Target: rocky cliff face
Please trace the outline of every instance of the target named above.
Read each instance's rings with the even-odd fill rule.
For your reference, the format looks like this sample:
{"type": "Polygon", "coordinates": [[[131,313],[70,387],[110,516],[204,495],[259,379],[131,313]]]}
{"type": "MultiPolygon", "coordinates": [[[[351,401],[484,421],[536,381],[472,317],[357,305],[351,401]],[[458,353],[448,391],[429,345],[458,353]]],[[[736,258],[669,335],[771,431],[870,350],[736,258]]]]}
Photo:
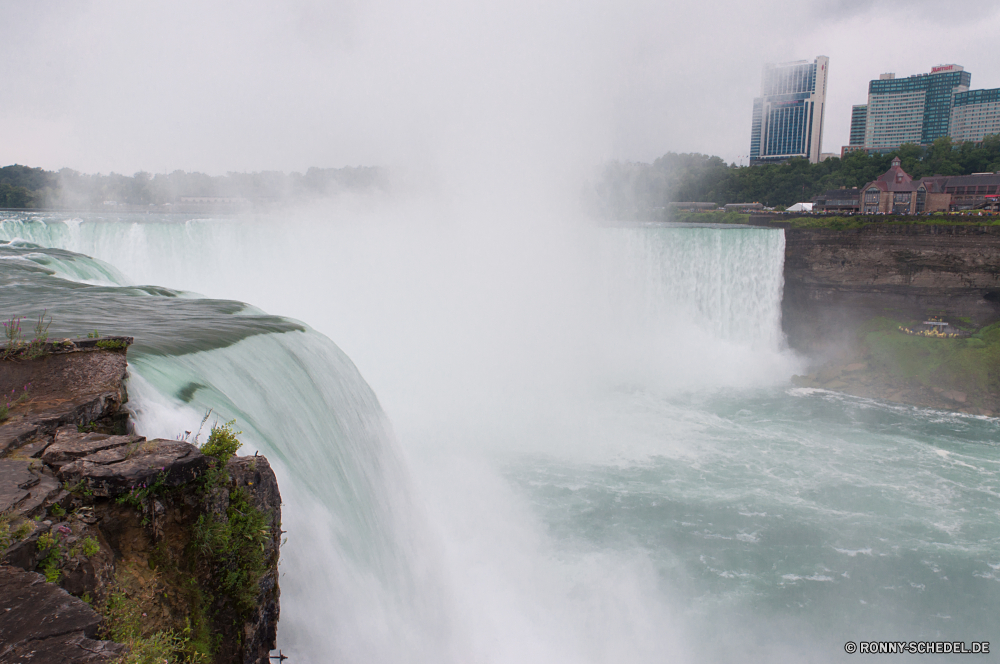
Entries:
{"type": "Polygon", "coordinates": [[[876,316],[917,319],[936,314],[965,319],[980,325],[1000,319],[1000,226],[951,226],[872,224],[857,230],[802,229],[785,228],[786,245],[784,275],[783,325],[792,347],[809,352],[818,352],[839,342],[847,343],[853,325],[876,316]]]}
{"type": "Polygon", "coordinates": [[[264,663],[275,645],[279,594],[277,564],[280,540],[280,495],[275,477],[265,457],[208,456],[189,442],[162,439],[150,440],[128,433],[124,384],[128,338],[91,343],[49,345],[41,359],[0,358],[0,391],[23,395],[0,425],[0,662],[105,662],[158,641],[178,651],[208,653],[214,662],[264,663]]]}

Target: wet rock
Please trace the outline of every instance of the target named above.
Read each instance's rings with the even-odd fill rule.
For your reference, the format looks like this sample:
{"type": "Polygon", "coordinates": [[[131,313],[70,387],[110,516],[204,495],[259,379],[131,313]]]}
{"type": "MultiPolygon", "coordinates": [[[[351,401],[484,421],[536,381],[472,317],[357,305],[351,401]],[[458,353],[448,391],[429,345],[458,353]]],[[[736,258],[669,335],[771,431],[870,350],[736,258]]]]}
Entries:
{"type": "Polygon", "coordinates": [[[47,583],[42,575],[0,564],[0,661],[6,663],[55,664],[74,663],[85,664],[109,662],[121,655],[124,646],[94,639],[103,619],[85,603],[53,584],[47,583]]]}
{"type": "Polygon", "coordinates": [[[41,457],[46,464],[57,469],[77,459],[89,456],[98,452],[136,444],[146,439],[136,435],[122,435],[118,436],[99,433],[80,433],[75,426],[71,425],[58,429],[55,434],[54,440],[44,451],[41,457]]]}
{"type": "Polygon", "coordinates": [[[960,403],[965,403],[967,398],[967,394],[966,393],[954,390],[950,390],[944,392],[942,396],[950,400],[960,403]]]}
{"type": "Polygon", "coordinates": [[[34,438],[16,448],[9,453],[8,456],[14,456],[24,458],[35,458],[40,457],[45,448],[53,441],[50,437],[43,435],[34,438]]]}
{"type": "Polygon", "coordinates": [[[10,420],[0,427],[0,455],[8,452],[31,440],[52,434],[57,429],[68,424],[86,424],[116,415],[127,398],[124,383],[127,365],[125,352],[95,352],[79,351],[54,354],[33,361],[9,360],[0,362],[0,393],[21,395],[27,385],[28,400],[13,406],[10,412],[10,420]]]}
{"type": "Polygon", "coordinates": [[[38,480],[37,476],[29,470],[30,462],[17,460],[0,459],[0,513],[8,513],[28,498],[30,491],[24,486],[32,480],[38,480]]]}
{"type": "Polygon", "coordinates": [[[13,566],[28,571],[33,571],[45,555],[38,549],[37,542],[39,536],[49,531],[51,524],[36,523],[29,520],[32,529],[24,539],[15,543],[4,551],[0,557],[0,563],[13,566]]]}
{"type": "Polygon", "coordinates": [[[104,450],[64,465],[59,471],[59,477],[73,487],[81,483],[97,497],[115,497],[141,486],[149,486],[160,480],[168,488],[180,486],[197,478],[210,466],[211,458],[203,455],[195,446],[185,442],[158,439],[104,450]]]}
{"type": "Polygon", "coordinates": [[[9,459],[0,459],[0,513],[8,513],[24,516],[33,516],[41,512],[44,503],[60,491],[60,484],[52,474],[35,461],[22,459],[9,459]]]}

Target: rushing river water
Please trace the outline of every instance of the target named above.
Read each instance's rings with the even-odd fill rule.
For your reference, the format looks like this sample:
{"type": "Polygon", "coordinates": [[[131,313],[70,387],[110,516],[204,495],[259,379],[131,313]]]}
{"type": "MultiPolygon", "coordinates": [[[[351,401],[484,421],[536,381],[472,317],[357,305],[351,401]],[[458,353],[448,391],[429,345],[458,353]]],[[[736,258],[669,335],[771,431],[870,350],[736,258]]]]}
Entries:
{"type": "Polygon", "coordinates": [[[825,662],[846,660],[846,641],[996,641],[1000,596],[1000,467],[997,420],[921,409],[789,386],[804,360],[785,348],[779,324],[784,240],[781,230],[653,225],[612,228],[466,229],[442,223],[366,219],[364,224],[302,217],[238,219],[0,213],[0,298],[5,316],[51,313],[58,336],[91,331],[134,335],[129,390],[141,433],[169,437],[196,426],[207,408],[238,420],[248,446],[273,460],[285,503],[280,646],[293,662],[825,662]]]}

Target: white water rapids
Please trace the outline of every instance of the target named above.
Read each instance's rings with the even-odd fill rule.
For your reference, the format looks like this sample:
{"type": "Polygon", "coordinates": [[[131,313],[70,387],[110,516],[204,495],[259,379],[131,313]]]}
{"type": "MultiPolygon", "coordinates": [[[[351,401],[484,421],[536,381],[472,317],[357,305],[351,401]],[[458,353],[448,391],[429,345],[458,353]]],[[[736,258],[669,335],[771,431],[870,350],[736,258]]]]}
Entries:
{"type": "Polygon", "coordinates": [[[4,305],[30,317],[47,304],[63,327],[111,326],[108,332],[136,334],[130,390],[142,433],[170,437],[196,425],[206,407],[238,420],[248,444],[269,456],[279,475],[289,541],[282,551],[280,647],[292,662],[839,662],[845,640],[990,640],[1000,602],[997,421],[882,404],[787,385],[803,361],[784,349],[779,323],[784,236],[777,230],[668,226],[462,227],[429,216],[415,220],[373,214],[358,221],[303,213],[254,219],[6,215],[0,235],[40,246],[8,245],[7,263],[44,268],[52,277],[18,276],[5,290],[4,305]],[[260,316],[257,310],[110,287],[124,280],[246,302],[314,328],[260,316]],[[72,254],[46,251],[47,246],[93,256],[120,271],[72,254]],[[141,302],[148,313],[130,317],[128,302],[141,302]]]}

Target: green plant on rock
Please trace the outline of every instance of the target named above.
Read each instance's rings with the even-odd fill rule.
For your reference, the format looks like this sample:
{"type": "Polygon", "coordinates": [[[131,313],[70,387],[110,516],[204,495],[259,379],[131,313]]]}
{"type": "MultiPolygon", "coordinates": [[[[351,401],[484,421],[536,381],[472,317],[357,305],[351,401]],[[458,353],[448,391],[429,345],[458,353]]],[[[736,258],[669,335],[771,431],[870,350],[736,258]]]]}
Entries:
{"type": "Polygon", "coordinates": [[[48,338],[48,330],[52,322],[51,315],[46,322],[46,311],[42,312],[35,326],[34,337],[31,341],[25,341],[23,335],[21,326],[22,318],[13,315],[9,320],[3,323],[6,346],[2,354],[3,359],[23,357],[30,359],[37,359],[47,354],[46,345],[48,338]]]}
{"type": "Polygon", "coordinates": [[[222,425],[214,426],[207,442],[201,449],[207,455],[216,457],[222,462],[205,474],[203,487],[206,494],[222,489],[228,491],[228,506],[224,515],[210,513],[202,514],[193,527],[192,542],[197,552],[211,562],[213,578],[217,584],[216,591],[229,599],[239,615],[246,616],[255,606],[259,581],[267,571],[266,547],[271,535],[271,515],[257,508],[250,493],[243,487],[233,486],[223,464],[231,458],[242,444],[236,437],[240,433],[234,430],[235,420],[222,425]]]}
{"type": "Polygon", "coordinates": [[[37,547],[41,550],[47,550],[57,546],[58,544],[58,539],[50,532],[46,532],[39,536],[37,542],[37,547]]]}
{"type": "Polygon", "coordinates": [[[33,340],[28,345],[25,351],[25,356],[29,359],[38,359],[46,354],[45,348],[48,337],[48,330],[52,322],[51,315],[47,323],[45,319],[46,310],[42,312],[35,327],[33,340]]]}
{"type": "Polygon", "coordinates": [[[190,623],[179,633],[173,630],[162,630],[150,633],[144,631],[144,614],[142,604],[119,587],[110,593],[101,613],[105,616],[103,636],[127,646],[129,652],[118,661],[122,664],[198,664],[210,662],[209,654],[200,649],[197,644],[192,641],[190,623]]]}
{"type": "Polygon", "coordinates": [[[81,542],[81,550],[84,555],[89,558],[97,555],[100,551],[100,546],[97,540],[93,537],[86,537],[81,542]]]}
{"type": "Polygon", "coordinates": [[[63,489],[72,494],[79,496],[93,496],[93,492],[84,480],[80,479],[76,484],[71,485],[68,481],[63,483],[63,489]]]}
{"type": "Polygon", "coordinates": [[[31,521],[24,521],[14,530],[13,534],[15,541],[19,541],[23,540],[27,537],[34,531],[34,527],[31,521]]]}
{"type": "Polygon", "coordinates": [[[194,543],[200,553],[209,557],[213,565],[213,577],[218,581],[218,591],[232,599],[234,606],[241,615],[246,615],[254,608],[258,590],[258,583],[267,571],[266,545],[270,538],[271,517],[253,504],[249,493],[243,487],[235,487],[229,493],[229,502],[225,520],[210,514],[201,515],[194,528],[194,543]]]}
{"type": "Polygon", "coordinates": [[[20,541],[24,540],[34,529],[30,521],[22,521],[16,528],[12,528],[11,523],[11,516],[8,514],[0,514],[0,550],[5,549],[20,541]]]}
{"type": "Polygon", "coordinates": [[[5,549],[14,543],[13,536],[10,526],[10,517],[6,514],[0,514],[0,549],[5,549]]]}
{"type": "Polygon", "coordinates": [[[128,344],[124,341],[120,340],[111,339],[109,340],[101,340],[96,343],[96,347],[106,350],[121,350],[127,348],[128,344]]]}
{"type": "Polygon", "coordinates": [[[117,503],[134,507],[137,509],[143,509],[150,498],[154,496],[161,495],[165,492],[167,488],[166,481],[168,477],[168,471],[164,470],[156,476],[155,480],[151,483],[144,482],[131,487],[129,492],[121,495],[116,498],[117,503]]]}
{"type": "Polygon", "coordinates": [[[77,424],[77,429],[78,433],[87,433],[96,431],[98,425],[92,421],[88,424],[84,425],[77,424]]]}
{"type": "Polygon", "coordinates": [[[21,318],[12,316],[9,321],[3,322],[4,332],[6,340],[6,347],[3,354],[4,358],[14,357],[19,353],[24,345],[21,328],[21,318]]]}
{"type": "Polygon", "coordinates": [[[937,339],[901,334],[898,327],[909,327],[914,322],[881,317],[871,319],[859,328],[859,337],[869,362],[876,370],[893,379],[928,388],[941,388],[961,391],[969,395],[969,405],[980,406],[985,395],[1000,391],[1000,322],[981,329],[967,339],[937,339]]]}
{"type": "Polygon", "coordinates": [[[51,552],[43,559],[39,565],[39,570],[44,576],[47,582],[54,583],[58,583],[62,574],[60,567],[61,557],[58,548],[49,551],[51,552]]]}
{"type": "Polygon", "coordinates": [[[53,583],[57,583],[61,576],[60,564],[62,555],[59,545],[58,538],[50,532],[46,532],[39,536],[36,544],[39,551],[47,551],[46,555],[43,557],[38,566],[39,571],[43,574],[48,582],[53,583]]]}
{"type": "Polygon", "coordinates": [[[214,457],[224,464],[235,455],[242,445],[237,437],[242,431],[234,431],[235,419],[222,425],[213,425],[207,442],[200,448],[203,454],[214,457]]]}
{"type": "Polygon", "coordinates": [[[62,517],[66,515],[66,510],[61,506],[57,502],[49,508],[49,512],[51,516],[58,517],[62,517]]]}
{"type": "Polygon", "coordinates": [[[0,399],[0,422],[8,419],[12,408],[17,405],[27,401],[30,397],[30,383],[24,385],[19,395],[16,387],[11,389],[11,393],[4,398],[0,399]]]}

